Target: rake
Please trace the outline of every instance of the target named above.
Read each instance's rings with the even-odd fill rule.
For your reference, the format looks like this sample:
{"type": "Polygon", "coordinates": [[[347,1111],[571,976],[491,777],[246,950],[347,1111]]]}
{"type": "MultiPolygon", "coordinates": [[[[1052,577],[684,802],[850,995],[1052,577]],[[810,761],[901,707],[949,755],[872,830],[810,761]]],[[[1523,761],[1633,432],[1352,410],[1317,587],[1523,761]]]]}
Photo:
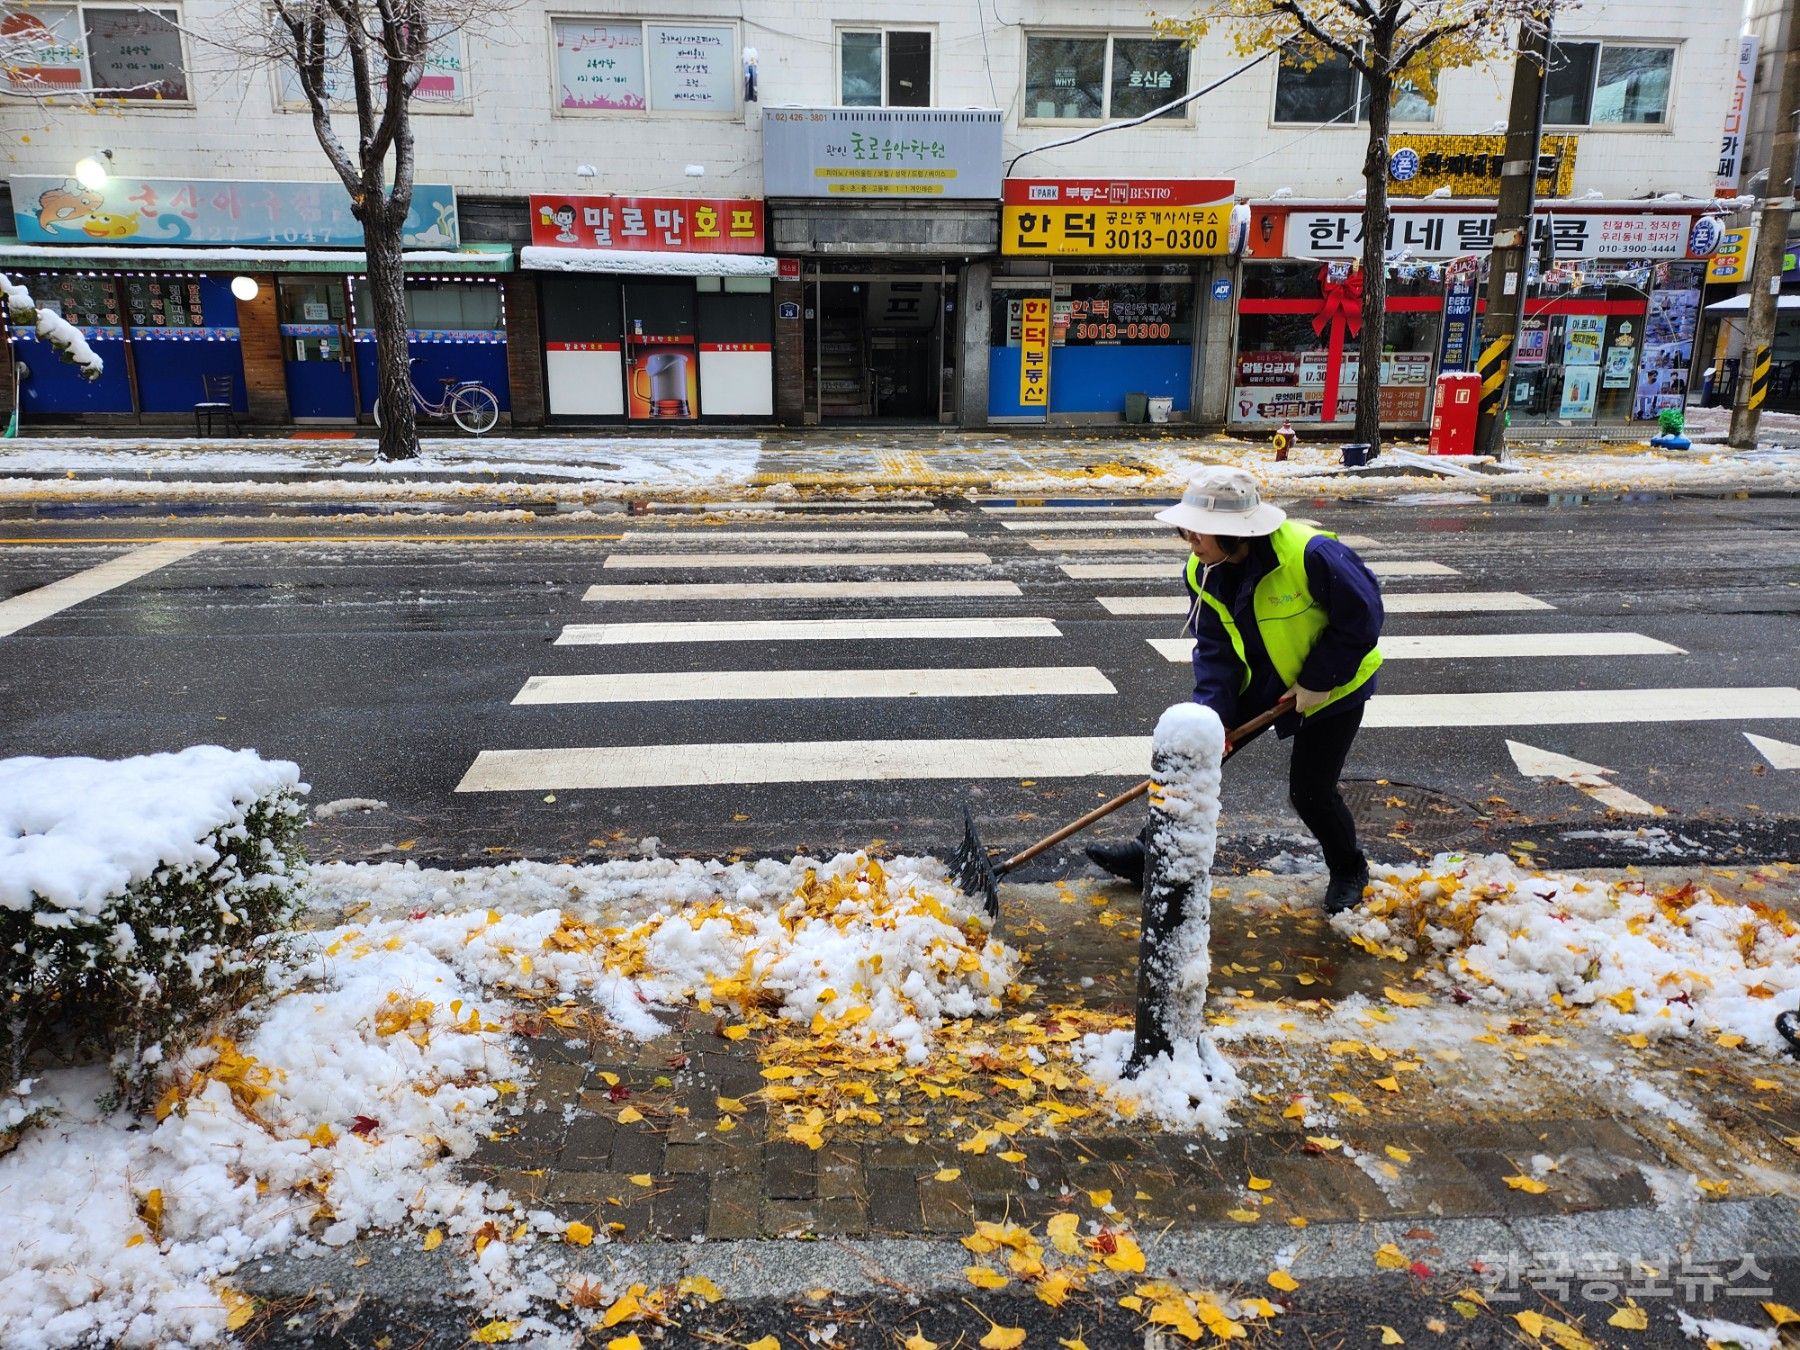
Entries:
{"type": "MultiPolygon", "coordinates": [[[[999,913],[998,880],[1041,853],[1085,829],[1147,793],[1153,782],[1147,779],[1006,860],[995,863],[982,841],[969,806],[964,802],[965,836],[960,846],[949,861],[954,884],[966,895],[983,898],[989,919],[997,922],[999,913]]],[[[1292,696],[1284,696],[1272,708],[1226,734],[1223,761],[1229,759],[1245,744],[1293,708],[1292,696]]]]}

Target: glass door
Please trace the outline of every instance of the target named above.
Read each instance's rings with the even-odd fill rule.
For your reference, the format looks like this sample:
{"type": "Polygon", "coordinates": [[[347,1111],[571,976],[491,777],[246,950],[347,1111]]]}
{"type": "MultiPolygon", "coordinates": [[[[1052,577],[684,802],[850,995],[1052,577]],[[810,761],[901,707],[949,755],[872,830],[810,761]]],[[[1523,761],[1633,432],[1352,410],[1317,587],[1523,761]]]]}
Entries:
{"type": "Polygon", "coordinates": [[[320,279],[278,278],[280,328],[291,417],[296,421],[353,421],[356,417],[357,401],[354,366],[347,325],[346,293],[343,278],[334,276],[320,279]]]}

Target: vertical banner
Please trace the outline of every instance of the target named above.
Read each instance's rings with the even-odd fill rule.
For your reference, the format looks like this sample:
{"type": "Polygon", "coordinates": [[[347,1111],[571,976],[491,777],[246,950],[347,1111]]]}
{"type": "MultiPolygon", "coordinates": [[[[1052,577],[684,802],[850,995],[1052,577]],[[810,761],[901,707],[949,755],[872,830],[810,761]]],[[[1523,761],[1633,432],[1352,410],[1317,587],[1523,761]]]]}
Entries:
{"type": "Polygon", "coordinates": [[[1648,301],[1633,409],[1633,417],[1651,421],[1664,409],[1685,407],[1686,385],[1699,309],[1700,291],[1695,287],[1659,284],[1648,301]]]}
{"type": "Polygon", "coordinates": [[[1048,404],[1051,319],[1051,300],[1046,296],[1025,297],[1021,307],[1021,353],[1019,402],[1022,407],[1046,409],[1048,404]]]}
{"type": "Polygon", "coordinates": [[[1440,372],[1460,372],[1470,368],[1476,324],[1476,295],[1480,263],[1473,255],[1452,259],[1445,269],[1445,292],[1439,365],[1440,372]]]}
{"type": "Polygon", "coordinates": [[[1744,144],[1758,51],[1758,37],[1744,34],[1740,39],[1738,62],[1725,119],[1715,185],[1715,196],[1734,197],[1738,192],[1745,148],[1744,144]]]}

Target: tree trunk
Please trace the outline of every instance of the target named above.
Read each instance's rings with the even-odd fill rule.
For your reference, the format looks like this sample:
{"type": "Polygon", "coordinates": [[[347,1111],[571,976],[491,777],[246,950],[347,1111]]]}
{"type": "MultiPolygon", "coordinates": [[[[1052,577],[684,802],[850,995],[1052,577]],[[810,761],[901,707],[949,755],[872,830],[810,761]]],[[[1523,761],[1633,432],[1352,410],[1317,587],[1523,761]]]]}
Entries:
{"type": "Polygon", "coordinates": [[[384,204],[371,206],[363,219],[368,283],[376,345],[376,380],[381,412],[378,457],[383,460],[411,459],[419,453],[408,349],[401,233],[407,209],[384,204]]]}
{"type": "MultiPolygon", "coordinates": [[[[1385,339],[1385,313],[1387,293],[1386,247],[1389,216],[1388,193],[1389,136],[1392,94],[1392,76],[1366,76],[1369,98],[1369,138],[1363,173],[1366,189],[1364,212],[1362,319],[1354,440],[1369,443],[1373,455],[1380,446],[1380,371],[1385,339]]],[[[1386,54],[1377,52],[1377,60],[1384,60],[1386,54]]]]}

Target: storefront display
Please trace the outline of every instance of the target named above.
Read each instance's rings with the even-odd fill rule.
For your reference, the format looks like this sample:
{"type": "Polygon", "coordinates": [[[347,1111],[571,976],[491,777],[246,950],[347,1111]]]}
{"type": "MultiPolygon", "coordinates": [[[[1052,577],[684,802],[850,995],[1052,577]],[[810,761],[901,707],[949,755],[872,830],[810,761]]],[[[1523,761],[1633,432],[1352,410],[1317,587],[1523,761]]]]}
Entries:
{"type": "Polygon", "coordinates": [[[1633,417],[1651,421],[1664,409],[1685,406],[1701,292],[1701,270],[1697,264],[1658,266],[1646,314],[1633,417]]]}

